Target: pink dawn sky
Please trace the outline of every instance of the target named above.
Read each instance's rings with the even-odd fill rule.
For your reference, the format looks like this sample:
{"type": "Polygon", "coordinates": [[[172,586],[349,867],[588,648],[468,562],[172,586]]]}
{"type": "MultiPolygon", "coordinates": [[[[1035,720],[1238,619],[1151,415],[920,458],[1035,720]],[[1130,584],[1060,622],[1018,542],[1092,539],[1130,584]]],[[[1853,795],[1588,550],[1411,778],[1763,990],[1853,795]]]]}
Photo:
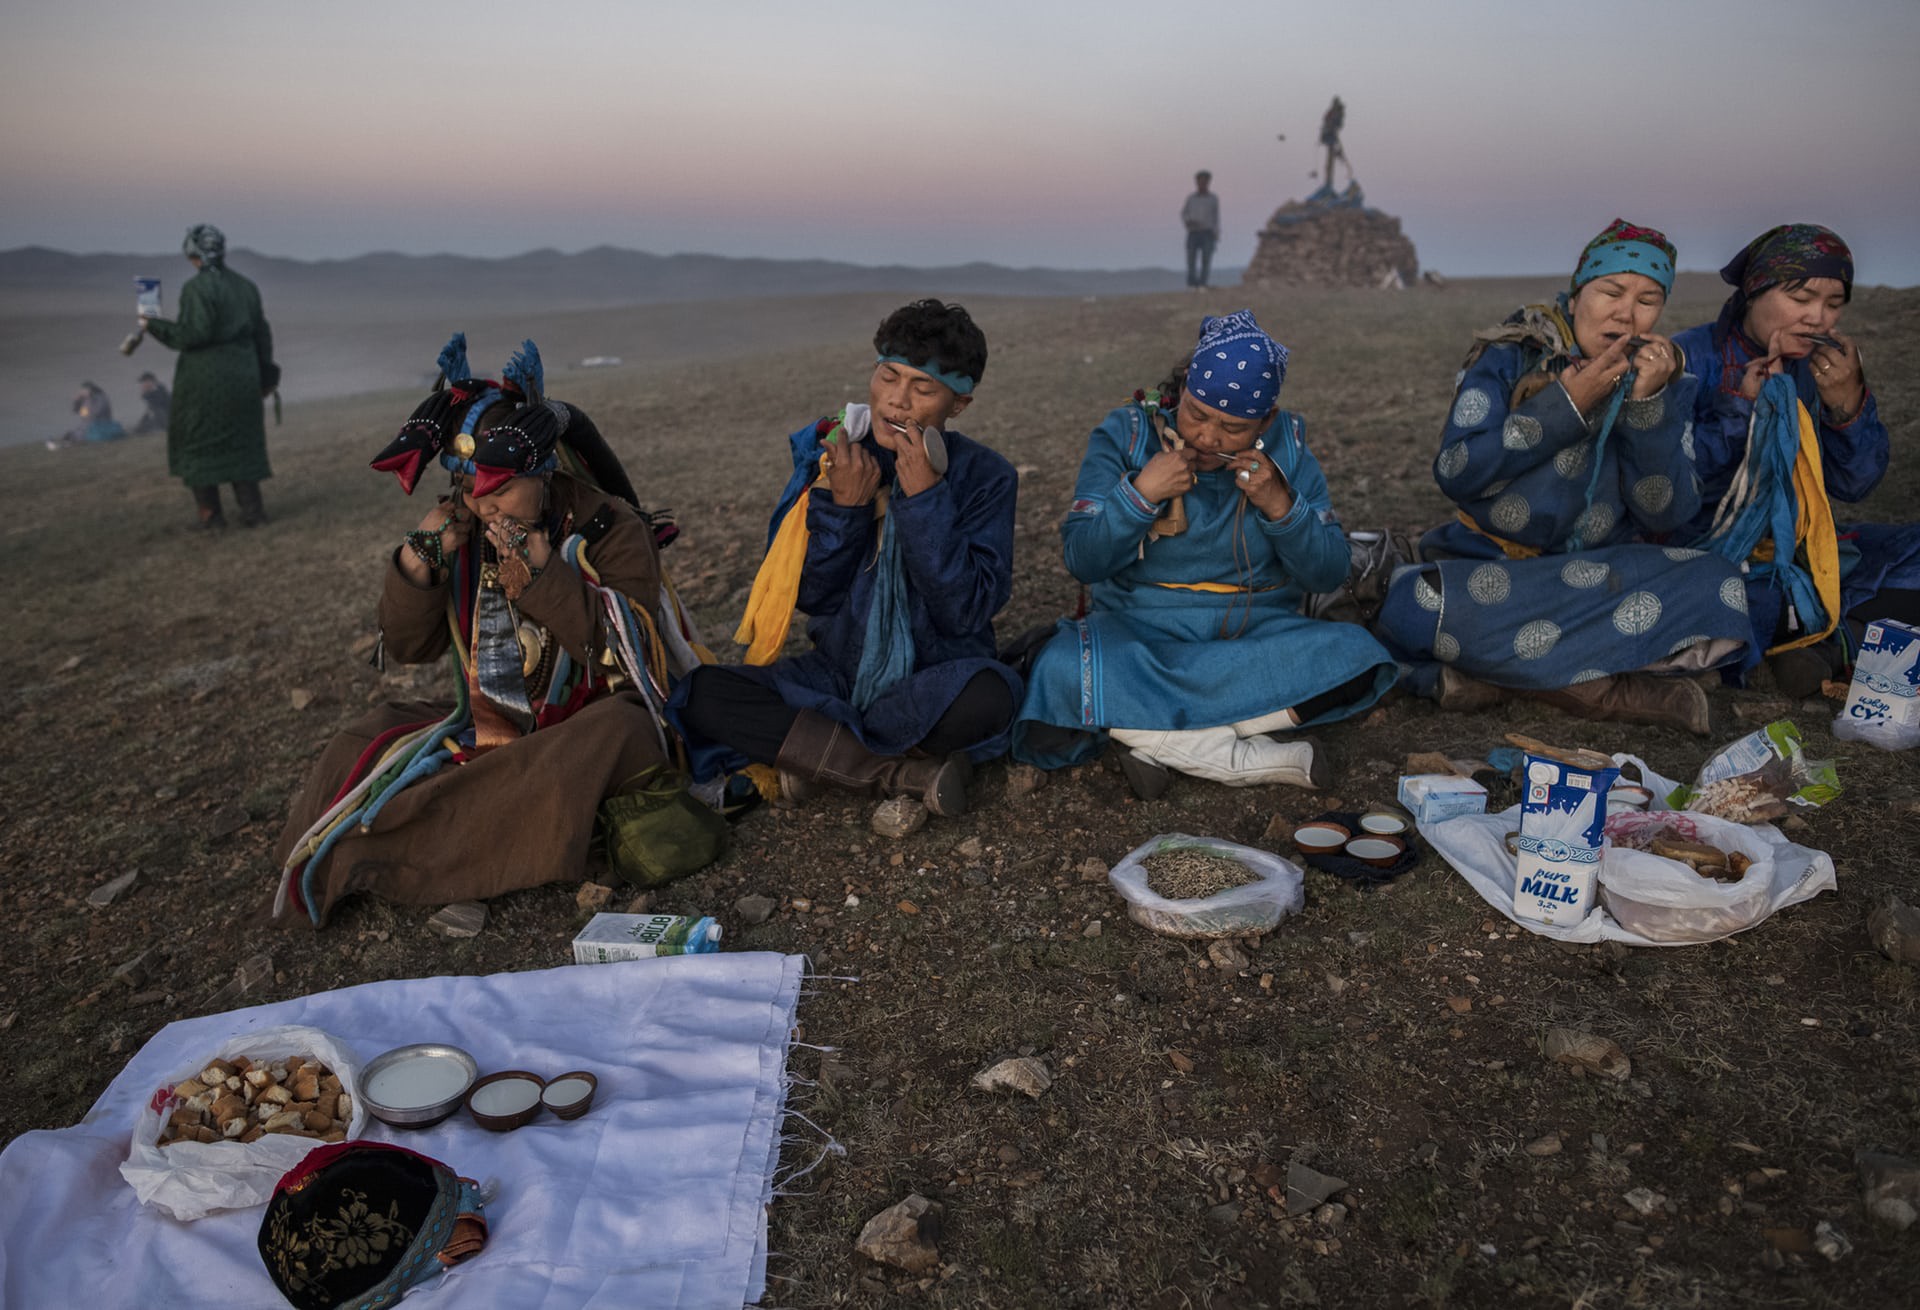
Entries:
{"type": "Polygon", "coordinates": [[[1687,269],[1714,269],[1751,236],[1779,221],[1826,222],[1852,243],[1862,282],[1920,283],[1920,4],[1912,0],[1617,0],[1604,4],[1386,0],[1196,6],[1146,2],[794,3],[387,3],[211,0],[186,8],[68,0],[10,14],[0,55],[1,248],[37,243],[75,251],[172,251],[189,222],[217,222],[236,246],[306,259],[384,250],[492,255],[612,244],[647,250],[930,264],[976,261],[1069,267],[1173,266],[1181,260],[1178,209],[1197,167],[1213,170],[1226,226],[1217,262],[1242,264],[1271,209],[1312,189],[1319,115],[1337,92],[1349,107],[1345,143],[1371,203],[1401,217],[1426,266],[1457,275],[1557,272],[1615,214],[1666,230],[1687,269]]]}

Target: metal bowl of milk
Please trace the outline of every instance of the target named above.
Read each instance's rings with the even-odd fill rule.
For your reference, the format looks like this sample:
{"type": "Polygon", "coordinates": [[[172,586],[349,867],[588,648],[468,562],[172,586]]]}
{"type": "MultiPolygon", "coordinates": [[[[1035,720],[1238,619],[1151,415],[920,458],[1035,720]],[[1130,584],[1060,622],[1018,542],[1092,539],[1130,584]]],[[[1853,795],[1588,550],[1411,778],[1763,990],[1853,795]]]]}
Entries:
{"type": "Polygon", "coordinates": [[[362,1101],[371,1115],[394,1127],[419,1128],[439,1123],[460,1107],[478,1075],[477,1063],[467,1051],[449,1044],[421,1043],[394,1048],[376,1057],[363,1068],[358,1081],[362,1101]]]}

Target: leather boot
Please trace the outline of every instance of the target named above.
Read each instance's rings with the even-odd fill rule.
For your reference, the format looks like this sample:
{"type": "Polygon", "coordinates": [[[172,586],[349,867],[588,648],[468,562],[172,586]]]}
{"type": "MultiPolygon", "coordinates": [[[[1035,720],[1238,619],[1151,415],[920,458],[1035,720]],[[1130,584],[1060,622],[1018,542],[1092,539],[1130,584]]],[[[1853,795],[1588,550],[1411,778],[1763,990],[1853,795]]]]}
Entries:
{"type": "Polygon", "coordinates": [[[1531,699],[1550,704],[1578,718],[1681,728],[1696,735],[1705,736],[1710,732],[1708,699],[1702,687],[1691,678],[1659,676],[1641,673],[1626,673],[1580,683],[1558,691],[1532,691],[1524,693],[1531,699]]]}
{"type": "Polygon", "coordinates": [[[224,517],[218,484],[192,488],[200,525],[203,529],[214,530],[224,529],[227,525],[224,517]]]}
{"type": "Polygon", "coordinates": [[[1109,730],[1114,740],[1151,761],[1190,775],[1235,786],[1281,783],[1312,789],[1323,789],[1331,782],[1331,768],[1324,746],[1307,736],[1280,740],[1267,736],[1239,737],[1231,725],[1195,730],[1109,730]]]}
{"type": "Polygon", "coordinates": [[[239,521],[243,527],[253,527],[266,523],[266,516],[258,481],[233,482],[233,490],[239,513],[239,521]]]}
{"type": "Polygon", "coordinates": [[[1820,695],[1823,682],[1839,677],[1844,659],[1842,648],[1837,640],[1829,639],[1807,646],[1799,647],[1768,658],[1766,663],[1779,691],[1789,699],[1802,700],[1820,695]]]}
{"type": "Polygon", "coordinates": [[[823,714],[801,710],[782,742],[775,763],[781,771],[782,798],[800,799],[811,793],[813,784],[827,783],[859,793],[914,797],[922,801],[931,813],[947,818],[964,814],[967,803],[966,788],[971,779],[971,764],[962,752],[945,758],[885,757],[869,751],[848,728],[823,714]]]}
{"type": "Polygon", "coordinates": [[[1492,708],[1516,693],[1476,680],[1450,666],[1443,666],[1440,671],[1438,692],[1436,702],[1440,708],[1453,712],[1477,712],[1492,708]]]}

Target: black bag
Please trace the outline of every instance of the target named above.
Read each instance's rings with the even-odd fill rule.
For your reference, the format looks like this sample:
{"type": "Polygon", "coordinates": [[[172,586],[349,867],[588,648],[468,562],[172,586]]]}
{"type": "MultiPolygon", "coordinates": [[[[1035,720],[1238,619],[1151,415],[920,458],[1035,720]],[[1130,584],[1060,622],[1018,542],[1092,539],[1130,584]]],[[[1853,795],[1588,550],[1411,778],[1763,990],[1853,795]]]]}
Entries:
{"type": "Polygon", "coordinates": [[[1394,572],[1400,567],[1418,562],[1415,543],[1407,534],[1387,528],[1372,530],[1356,530],[1346,533],[1351,559],[1348,577],[1337,591],[1310,594],[1304,599],[1303,612],[1310,617],[1370,625],[1381,609],[1394,572]]]}

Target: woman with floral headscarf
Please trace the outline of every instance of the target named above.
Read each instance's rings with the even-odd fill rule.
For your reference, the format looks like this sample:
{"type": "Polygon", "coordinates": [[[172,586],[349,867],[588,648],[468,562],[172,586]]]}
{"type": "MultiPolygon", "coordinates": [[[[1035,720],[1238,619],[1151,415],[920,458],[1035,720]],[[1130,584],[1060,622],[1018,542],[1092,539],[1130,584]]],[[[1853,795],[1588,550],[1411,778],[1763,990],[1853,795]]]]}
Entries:
{"type": "Polygon", "coordinates": [[[1141,391],[1092,432],[1062,531],[1067,569],[1091,588],[1091,611],[1063,622],[1035,658],[1015,735],[1015,756],[1047,768],[1091,759],[1109,735],[1124,748],[1122,765],[1137,794],[1149,799],[1166,789],[1170,770],[1239,786],[1273,782],[1321,789],[1332,774],[1324,750],[1299,730],[1353,716],[1375,702],[1397,677],[1392,658],[1362,627],[1309,618],[1300,611],[1304,593],[1332,591],[1346,580],[1351,556],[1320,467],[1304,441],[1303,421],[1278,405],[1289,353],[1244,311],[1206,320],[1184,375],[1150,399],[1141,391]]]}
{"type": "Polygon", "coordinates": [[[1653,333],[1673,280],[1674,252],[1662,233],[1616,220],[1583,249],[1568,291],[1549,304],[1527,306],[1477,337],[1462,371],[1434,465],[1436,483],[1458,507],[1457,516],[1422,539],[1423,567],[1403,570],[1390,589],[1375,630],[1413,670],[1408,685],[1453,710],[1485,709],[1520,693],[1579,716],[1709,730],[1706,692],[1683,674],[1716,666],[1746,653],[1745,597],[1734,565],[1700,549],[1656,545],[1690,519],[1700,503],[1690,419],[1695,385],[1672,342],[1653,333]]]}
{"type": "Polygon", "coordinates": [[[167,428],[169,473],[183,480],[193,492],[202,527],[213,529],[226,527],[218,484],[231,482],[243,527],[266,521],[258,482],[270,476],[262,401],[279,387],[280,371],[273,358],[272,339],[256,285],[225,265],[225,235],[208,223],[189,228],[182,251],[198,271],[182,285],[178,319],[144,318],[145,333],[179,353],[167,428]]]}
{"type": "Polygon", "coordinates": [[[381,705],[333,739],[307,777],[275,852],[283,872],[274,915],[322,924],[339,899],[362,891],[401,903],[444,905],[583,875],[600,804],[669,758],[660,715],[670,677],[697,660],[660,573],[654,528],[590,418],[574,406],[544,398],[538,351],[527,341],[499,381],[471,377],[462,333],[440,354],[441,381],[371,466],[395,474],[408,494],[432,464],[451,472],[451,488],[389,555],[379,605],[383,659],[429,664],[452,652],[458,676],[452,700],[381,705]]]}
{"type": "Polygon", "coordinates": [[[1757,532],[1738,533],[1739,519],[1762,517],[1770,498],[1781,515],[1781,536],[1795,536],[1795,551],[1767,550],[1746,572],[1755,642],[1769,648],[1769,664],[1782,690],[1796,697],[1813,695],[1848,663],[1848,640],[1857,640],[1865,623],[1885,617],[1920,624],[1920,524],[1833,523],[1828,500],[1861,501],[1874,491],[1889,465],[1889,439],[1855,344],[1837,327],[1853,291],[1853,263],[1847,243],[1829,229],[1809,223],[1776,226],[1753,240],[1720,271],[1733,290],[1716,321],[1686,330],[1674,338],[1701,382],[1694,411],[1697,460],[1704,496],[1689,531],[1701,540],[1743,547],[1757,532]]]}

